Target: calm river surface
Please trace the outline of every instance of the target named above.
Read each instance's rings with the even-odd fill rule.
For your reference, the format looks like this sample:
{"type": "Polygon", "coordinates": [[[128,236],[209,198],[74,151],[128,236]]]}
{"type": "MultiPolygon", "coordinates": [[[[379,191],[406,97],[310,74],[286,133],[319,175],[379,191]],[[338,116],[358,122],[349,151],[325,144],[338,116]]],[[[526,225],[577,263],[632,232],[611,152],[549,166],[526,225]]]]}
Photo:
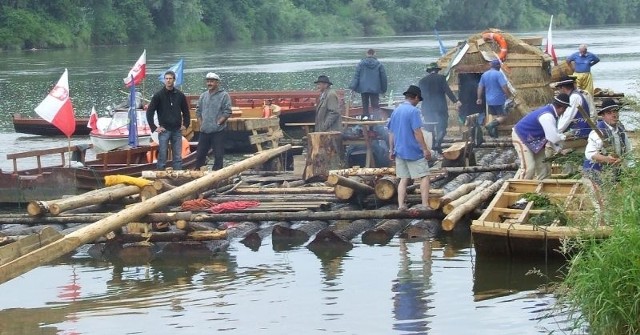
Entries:
{"type": "MultiPolygon", "coordinates": [[[[115,264],[94,260],[83,251],[32,271],[0,286],[0,334],[200,334],[217,332],[231,334],[527,334],[570,333],[570,323],[565,315],[556,311],[554,297],[537,289],[557,278],[563,264],[502,259],[480,259],[476,258],[468,227],[427,241],[412,242],[395,239],[385,246],[368,247],[355,238],[355,247],[348,253],[329,259],[316,255],[303,246],[285,251],[275,251],[267,238],[257,253],[234,241],[227,253],[212,259],[179,259],[140,265],[115,264]]],[[[181,58],[185,59],[185,92],[198,93],[204,89],[203,78],[207,71],[217,71],[228,90],[311,89],[318,75],[327,73],[337,88],[346,88],[355,65],[367,48],[375,48],[389,75],[389,86],[396,96],[423,76],[425,65],[438,57],[437,41],[430,35],[348,39],[340,41],[287,43],[252,46],[223,46],[189,45],[167,48],[160,46],[101,47],[82,50],[31,51],[0,54],[0,169],[9,169],[12,165],[4,159],[7,153],[66,145],[66,139],[21,135],[13,132],[10,112],[29,114],[68,67],[71,96],[78,115],[88,115],[92,105],[103,115],[106,107],[126,98],[121,80],[146,47],[148,72],[144,90],[146,97],[162,86],[156,76],[181,58]]],[[[597,86],[635,95],[636,75],[640,69],[640,27],[610,27],[595,29],[555,31],[556,52],[563,57],[575,51],[579,43],[586,43],[602,60],[593,70],[597,86]]],[[[444,46],[451,47],[470,33],[443,33],[444,46]]],[[[87,143],[88,137],[73,138],[73,143],[87,143]]],[[[518,34],[546,36],[546,31],[518,34]]]]}

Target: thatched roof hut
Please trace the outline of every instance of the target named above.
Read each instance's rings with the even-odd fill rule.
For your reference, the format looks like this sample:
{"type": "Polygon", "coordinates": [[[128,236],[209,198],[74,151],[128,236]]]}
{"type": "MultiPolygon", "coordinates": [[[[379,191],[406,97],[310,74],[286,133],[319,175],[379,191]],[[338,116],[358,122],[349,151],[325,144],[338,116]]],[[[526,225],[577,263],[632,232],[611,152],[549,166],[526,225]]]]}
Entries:
{"type": "MultiPolygon", "coordinates": [[[[549,85],[552,80],[551,72],[552,62],[551,57],[544,53],[539,46],[542,38],[534,38],[520,39],[508,33],[495,29],[490,29],[470,36],[466,41],[468,48],[459,61],[451,68],[448,82],[452,89],[459,92],[461,102],[465,105],[465,95],[475,103],[475,90],[481,74],[489,69],[489,62],[500,55],[501,48],[495,40],[504,40],[507,49],[502,68],[516,92],[515,105],[509,113],[505,126],[509,127],[520,119],[523,115],[540,106],[549,102],[553,96],[553,91],[549,85]],[[482,37],[490,37],[488,33],[500,34],[494,40],[482,37]]],[[[465,43],[461,42],[457,47],[452,49],[438,60],[438,66],[446,70],[459,53],[463,50],[465,43]]],[[[458,114],[455,110],[450,110],[451,120],[456,119],[458,114]]]]}

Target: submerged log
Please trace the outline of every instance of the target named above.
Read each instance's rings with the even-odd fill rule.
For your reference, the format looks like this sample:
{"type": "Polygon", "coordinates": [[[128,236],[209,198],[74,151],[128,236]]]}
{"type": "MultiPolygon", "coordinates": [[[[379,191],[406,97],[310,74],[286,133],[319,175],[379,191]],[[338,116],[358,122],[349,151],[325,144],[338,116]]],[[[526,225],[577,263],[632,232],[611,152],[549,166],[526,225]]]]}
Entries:
{"type": "Polygon", "coordinates": [[[380,245],[385,245],[399,232],[406,228],[410,221],[405,219],[391,219],[385,221],[372,229],[365,231],[362,235],[362,242],[369,245],[379,244],[380,245]]]}
{"type": "Polygon", "coordinates": [[[403,230],[399,237],[404,239],[411,240],[422,240],[435,237],[439,235],[442,230],[440,221],[431,219],[426,220],[420,219],[415,219],[410,221],[408,226],[403,230]]]}
{"type": "Polygon", "coordinates": [[[344,147],[342,144],[342,133],[337,131],[330,132],[312,132],[307,135],[308,140],[306,164],[303,173],[303,179],[306,181],[325,181],[329,175],[331,170],[343,167],[344,147]]]}
{"type": "Polygon", "coordinates": [[[265,161],[290,149],[290,144],[281,147],[263,151],[250,158],[217,171],[211,174],[183,185],[173,190],[161,194],[151,199],[131,206],[113,215],[82,228],[42,248],[35,250],[0,267],[0,283],[7,281],[43,264],[51,261],[74,250],[84,244],[110,232],[118,229],[130,222],[138,220],[148,214],[172,203],[177,199],[182,198],[192,193],[200,191],[221,180],[234,175],[256,165],[264,163],[265,161]]]}
{"type": "Polygon", "coordinates": [[[226,229],[228,238],[230,239],[243,238],[247,235],[257,231],[259,227],[257,223],[248,221],[244,221],[237,224],[233,224],[231,223],[227,224],[226,229]]]}
{"type": "Polygon", "coordinates": [[[321,231],[317,234],[313,241],[308,244],[307,248],[316,254],[325,255],[325,256],[339,254],[347,251],[353,248],[353,245],[350,241],[359,234],[374,226],[375,223],[371,220],[365,219],[359,219],[353,221],[344,228],[328,228],[321,231]]]}
{"type": "Polygon", "coordinates": [[[246,235],[240,242],[241,243],[246,246],[253,251],[258,251],[263,239],[268,236],[272,234],[273,230],[277,227],[282,227],[289,228],[291,223],[284,221],[279,222],[275,222],[264,227],[263,227],[256,231],[246,235]]]}
{"type": "MultiPolygon", "coordinates": [[[[128,233],[124,234],[117,234],[113,239],[114,242],[123,243],[133,243],[146,241],[151,242],[164,242],[187,241],[205,241],[225,239],[227,238],[227,230],[210,230],[208,231],[196,231],[190,232],[180,231],[158,232],[151,232],[139,234],[132,234],[128,233]]],[[[104,242],[104,239],[98,239],[96,243],[104,242]]]]}
{"type": "Polygon", "coordinates": [[[483,189],[465,202],[455,207],[442,221],[442,228],[447,231],[451,231],[462,216],[471,212],[496,193],[504,183],[504,179],[499,179],[489,186],[483,189]]]}
{"type": "Polygon", "coordinates": [[[315,220],[313,221],[305,221],[295,228],[282,226],[275,226],[272,231],[272,243],[275,251],[290,249],[289,248],[304,244],[309,238],[318,232],[328,227],[329,223],[325,221],[315,220]]]}

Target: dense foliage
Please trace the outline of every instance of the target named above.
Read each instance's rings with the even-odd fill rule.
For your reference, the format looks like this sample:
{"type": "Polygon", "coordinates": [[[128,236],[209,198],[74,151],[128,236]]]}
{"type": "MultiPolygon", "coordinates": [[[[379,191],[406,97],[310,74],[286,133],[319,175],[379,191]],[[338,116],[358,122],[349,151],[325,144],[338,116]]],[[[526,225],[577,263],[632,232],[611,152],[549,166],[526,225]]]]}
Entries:
{"type": "Polygon", "coordinates": [[[134,43],[145,41],[210,41],[215,42],[262,41],[333,36],[369,36],[415,32],[431,32],[435,26],[440,30],[477,30],[492,27],[514,30],[538,29],[547,26],[550,14],[556,15],[556,25],[562,26],[640,23],[640,2],[636,0],[615,0],[605,1],[583,0],[232,0],[0,0],[0,49],[47,48],[134,43]]]}

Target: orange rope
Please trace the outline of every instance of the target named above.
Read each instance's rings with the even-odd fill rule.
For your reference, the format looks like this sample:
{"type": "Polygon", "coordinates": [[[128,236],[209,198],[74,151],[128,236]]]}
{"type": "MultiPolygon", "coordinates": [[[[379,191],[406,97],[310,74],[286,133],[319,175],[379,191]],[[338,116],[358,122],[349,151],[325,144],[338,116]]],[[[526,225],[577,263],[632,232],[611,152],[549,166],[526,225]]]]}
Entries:
{"type": "Polygon", "coordinates": [[[199,198],[197,199],[187,200],[182,203],[181,208],[182,210],[189,211],[203,211],[208,209],[218,204],[205,198],[199,198]]]}

